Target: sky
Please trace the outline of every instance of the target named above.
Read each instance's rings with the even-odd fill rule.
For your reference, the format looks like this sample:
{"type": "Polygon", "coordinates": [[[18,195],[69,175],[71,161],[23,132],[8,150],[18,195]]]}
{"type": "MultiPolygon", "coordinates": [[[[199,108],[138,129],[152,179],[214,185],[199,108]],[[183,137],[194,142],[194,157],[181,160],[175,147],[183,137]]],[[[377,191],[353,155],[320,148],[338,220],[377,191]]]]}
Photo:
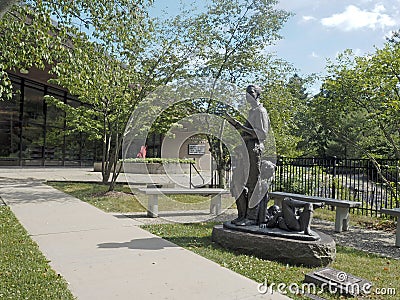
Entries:
{"type": "Polygon", "coordinates": [[[382,48],[385,42],[385,36],[390,36],[391,31],[400,29],[400,0],[384,0],[380,1],[364,0],[281,0],[278,7],[295,13],[284,26],[280,33],[284,37],[271,49],[280,57],[290,62],[300,70],[299,74],[308,74],[315,73],[325,75],[326,58],[333,59],[346,49],[351,49],[358,55],[364,55],[374,52],[375,48],[382,48]]]}
{"type": "MultiPolygon", "coordinates": [[[[289,62],[298,69],[298,74],[304,76],[314,73],[324,76],[327,59],[334,60],[337,55],[347,49],[351,49],[358,55],[364,55],[374,52],[375,47],[382,48],[385,42],[385,36],[390,36],[391,31],[400,29],[400,0],[384,0],[380,1],[370,0],[280,0],[277,8],[284,9],[294,14],[284,25],[280,33],[283,39],[276,42],[274,46],[270,47],[270,51],[289,62]]],[[[155,0],[156,6],[169,7],[170,12],[177,9],[179,1],[173,0],[155,0]]],[[[189,0],[183,0],[184,3],[196,2],[200,6],[199,1],[189,0]]],[[[311,88],[317,92],[318,84],[311,88]]]]}

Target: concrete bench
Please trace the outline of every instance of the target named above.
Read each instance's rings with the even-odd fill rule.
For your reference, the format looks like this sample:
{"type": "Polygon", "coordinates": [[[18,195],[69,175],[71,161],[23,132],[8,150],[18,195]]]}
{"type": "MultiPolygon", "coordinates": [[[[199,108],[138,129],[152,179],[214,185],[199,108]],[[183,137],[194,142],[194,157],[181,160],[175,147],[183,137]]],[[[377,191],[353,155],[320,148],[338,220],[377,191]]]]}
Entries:
{"type": "Polygon", "coordinates": [[[287,197],[307,202],[323,202],[328,205],[334,206],[336,207],[335,228],[335,232],[347,231],[349,227],[349,208],[355,208],[361,206],[361,202],[342,200],[335,199],[331,198],[320,197],[314,196],[309,196],[300,194],[281,192],[270,192],[269,194],[270,198],[274,199],[275,204],[281,207],[282,200],[287,197]]]}
{"type": "Polygon", "coordinates": [[[148,202],[147,215],[150,217],[158,217],[158,195],[176,195],[180,194],[195,195],[215,195],[211,200],[210,209],[210,213],[217,215],[221,213],[221,194],[229,194],[229,191],[225,190],[226,189],[210,188],[187,189],[179,188],[139,188],[138,190],[148,196],[148,202]]]}
{"type": "Polygon", "coordinates": [[[395,243],[396,247],[400,247],[400,208],[394,208],[392,209],[381,209],[380,212],[386,214],[397,217],[396,238],[396,239],[395,243]]]}

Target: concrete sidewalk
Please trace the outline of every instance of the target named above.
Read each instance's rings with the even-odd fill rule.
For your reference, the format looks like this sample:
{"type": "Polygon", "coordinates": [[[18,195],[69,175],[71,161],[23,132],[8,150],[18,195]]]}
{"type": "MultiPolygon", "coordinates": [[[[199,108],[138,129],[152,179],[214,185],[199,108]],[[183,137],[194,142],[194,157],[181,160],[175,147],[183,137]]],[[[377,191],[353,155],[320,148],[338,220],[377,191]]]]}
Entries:
{"type": "MultiPolygon", "coordinates": [[[[0,167],[0,178],[26,179],[46,181],[46,180],[55,181],[71,181],[94,182],[102,182],[102,177],[101,172],[94,172],[92,167],[77,168],[57,167],[0,167]]],[[[152,184],[151,183],[173,185],[179,187],[190,188],[190,181],[189,174],[144,174],[122,173],[118,177],[117,182],[124,183],[128,183],[134,186],[152,184]]],[[[195,185],[199,185],[203,184],[202,179],[196,174],[192,174],[192,183],[195,185]]],[[[205,183],[209,183],[210,175],[204,173],[202,174],[206,181],[205,183]]]]}
{"type": "Polygon", "coordinates": [[[67,195],[44,184],[40,180],[23,179],[21,174],[16,178],[4,178],[4,172],[0,181],[0,195],[39,246],[41,250],[50,261],[52,268],[66,279],[73,294],[79,299],[242,299],[290,299],[278,294],[259,294],[257,288],[258,283],[220,266],[219,265],[137,227],[140,223],[128,218],[117,218],[73,197],[67,195]]]}

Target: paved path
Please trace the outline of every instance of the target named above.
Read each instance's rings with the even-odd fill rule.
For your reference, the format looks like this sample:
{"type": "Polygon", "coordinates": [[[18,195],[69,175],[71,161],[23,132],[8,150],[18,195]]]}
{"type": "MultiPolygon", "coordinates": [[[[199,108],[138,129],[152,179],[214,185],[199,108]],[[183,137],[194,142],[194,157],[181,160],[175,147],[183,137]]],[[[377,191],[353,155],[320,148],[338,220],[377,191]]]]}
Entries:
{"type": "MultiPolygon", "coordinates": [[[[101,172],[94,172],[92,168],[87,167],[82,168],[50,167],[0,167],[0,178],[29,179],[47,181],[45,180],[58,181],[76,181],[101,182],[102,179],[101,172]]],[[[182,187],[189,188],[190,181],[189,174],[143,174],[121,173],[118,178],[118,182],[128,183],[135,186],[148,184],[152,183],[174,185],[178,187],[182,187]]],[[[192,184],[199,185],[203,183],[200,177],[196,174],[192,174],[192,184]]],[[[209,174],[203,173],[204,179],[209,180],[209,174]]]]}
{"type": "MultiPolygon", "coordinates": [[[[21,172],[17,175],[7,174],[0,169],[0,195],[9,206],[44,254],[50,261],[52,268],[66,279],[72,292],[79,300],[90,299],[227,299],[290,299],[278,294],[260,295],[257,290],[257,283],[161,238],[157,237],[138,227],[140,223],[128,218],[117,218],[73,197],[67,195],[50,187],[35,179],[31,172],[21,172]]],[[[49,172],[47,177],[51,177],[49,172]]]]}

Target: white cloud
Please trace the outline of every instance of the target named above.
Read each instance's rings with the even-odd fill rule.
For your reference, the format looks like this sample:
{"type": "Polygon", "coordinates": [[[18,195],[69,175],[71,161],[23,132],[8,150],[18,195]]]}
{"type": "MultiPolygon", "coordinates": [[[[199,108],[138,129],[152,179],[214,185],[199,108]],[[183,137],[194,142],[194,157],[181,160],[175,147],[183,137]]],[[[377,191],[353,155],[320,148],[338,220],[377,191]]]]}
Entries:
{"type": "Polygon", "coordinates": [[[353,5],[347,6],[344,12],[338,14],[334,14],[329,17],[321,19],[322,26],[333,27],[337,27],[346,31],[356,30],[363,28],[369,28],[375,30],[376,28],[380,28],[384,29],[387,27],[391,27],[396,25],[396,21],[391,17],[387,14],[385,14],[385,8],[382,4],[377,4],[372,11],[363,10],[353,5]]]}
{"type": "Polygon", "coordinates": [[[315,58],[319,58],[319,56],[316,52],[312,51],[312,54],[311,52],[310,57],[315,58]]]}
{"type": "Polygon", "coordinates": [[[302,21],[306,22],[316,20],[316,18],[312,16],[302,16],[302,21]]]}

